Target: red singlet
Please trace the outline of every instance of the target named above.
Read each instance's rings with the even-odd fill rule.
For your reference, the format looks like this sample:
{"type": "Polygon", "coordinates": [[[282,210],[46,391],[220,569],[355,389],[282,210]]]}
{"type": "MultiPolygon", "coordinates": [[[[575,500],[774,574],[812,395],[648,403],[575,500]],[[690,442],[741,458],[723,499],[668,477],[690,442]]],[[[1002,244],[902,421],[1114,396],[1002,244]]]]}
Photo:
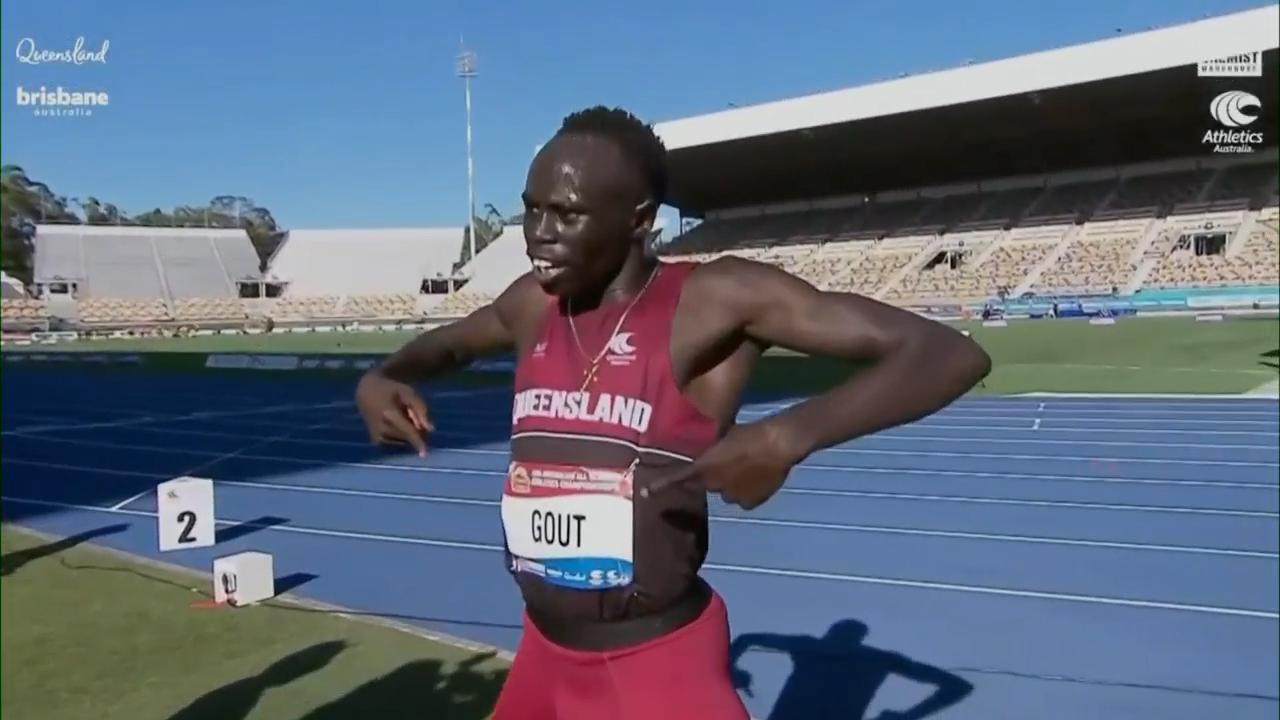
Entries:
{"type": "Polygon", "coordinates": [[[672,487],[645,499],[635,491],[703,453],[717,438],[717,422],[701,413],[676,387],[670,362],[671,325],[684,283],[696,264],[661,262],[640,295],[569,318],[557,301],[550,300],[535,344],[517,359],[511,459],[501,506],[508,564],[526,603],[524,633],[495,714],[495,720],[562,720],[581,719],[744,720],[749,717],[730,681],[728,658],[729,629],[724,604],[716,594],[690,621],[656,636],[601,650],[575,649],[551,640],[549,628],[602,628],[670,613],[690,597],[707,550],[707,505],[705,492],[693,487],[672,487]]]}

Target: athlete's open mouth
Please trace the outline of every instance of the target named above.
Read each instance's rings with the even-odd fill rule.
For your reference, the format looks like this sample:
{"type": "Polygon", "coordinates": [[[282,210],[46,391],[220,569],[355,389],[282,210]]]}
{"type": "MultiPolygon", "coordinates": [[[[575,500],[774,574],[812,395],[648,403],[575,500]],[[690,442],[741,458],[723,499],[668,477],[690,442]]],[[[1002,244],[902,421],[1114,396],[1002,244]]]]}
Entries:
{"type": "Polygon", "coordinates": [[[530,258],[536,275],[539,279],[548,280],[555,278],[565,271],[564,266],[542,258],[530,258]]]}

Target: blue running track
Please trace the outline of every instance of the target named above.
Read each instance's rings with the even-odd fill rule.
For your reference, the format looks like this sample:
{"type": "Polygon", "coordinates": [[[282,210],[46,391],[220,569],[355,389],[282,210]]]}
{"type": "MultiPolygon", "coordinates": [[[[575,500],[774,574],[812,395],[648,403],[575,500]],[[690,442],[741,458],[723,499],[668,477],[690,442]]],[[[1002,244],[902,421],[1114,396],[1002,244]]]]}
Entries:
{"type": "MultiPolygon", "coordinates": [[[[1275,399],[1018,398],[969,398],[921,422],[819,453],[795,471],[783,492],[753,513],[712,502],[712,548],[704,574],[727,600],[747,705],[757,718],[874,717],[884,710],[904,711],[939,687],[968,695],[934,718],[1103,718],[1274,719],[1280,711],[1278,648],[1280,417],[1275,399]]],[[[370,446],[351,400],[352,380],[252,375],[189,375],[6,367],[3,382],[3,491],[5,520],[63,536],[127,522],[127,528],[95,542],[208,572],[213,557],[252,548],[274,553],[277,575],[310,578],[293,593],[512,650],[519,637],[520,602],[500,557],[499,495],[508,451],[509,391],[432,387],[428,399],[438,426],[427,460],[370,446]],[[155,484],[186,472],[214,478],[221,537],[216,547],[159,554],[154,514],[155,484]]],[[[789,400],[753,398],[742,417],[753,420],[789,400]]]]}

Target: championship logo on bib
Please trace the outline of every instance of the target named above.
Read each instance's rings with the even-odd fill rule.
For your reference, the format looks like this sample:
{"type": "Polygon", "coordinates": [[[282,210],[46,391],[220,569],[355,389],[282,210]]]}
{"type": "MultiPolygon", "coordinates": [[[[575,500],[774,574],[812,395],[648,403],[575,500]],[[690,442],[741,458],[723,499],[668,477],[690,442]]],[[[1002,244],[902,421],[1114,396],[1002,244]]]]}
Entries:
{"type": "Polygon", "coordinates": [[[532,573],[554,584],[579,589],[601,589],[629,585],[633,578],[633,537],[632,498],[634,466],[619,469],[533,463],[512,462],[500,507],[513,571],[532,573]]]}

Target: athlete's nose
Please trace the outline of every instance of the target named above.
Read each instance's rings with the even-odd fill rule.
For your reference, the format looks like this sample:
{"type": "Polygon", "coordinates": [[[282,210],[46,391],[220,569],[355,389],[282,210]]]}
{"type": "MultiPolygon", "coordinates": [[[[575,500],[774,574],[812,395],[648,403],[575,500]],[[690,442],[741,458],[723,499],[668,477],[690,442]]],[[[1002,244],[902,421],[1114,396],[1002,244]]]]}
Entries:
{"type": "Polygon", "coordinates": [[[533,211],[526,217],[525,230],[526,240],[531,245],[547,245],[555,242],[555,226],[554,219],[549,212],[533,211]]]}

